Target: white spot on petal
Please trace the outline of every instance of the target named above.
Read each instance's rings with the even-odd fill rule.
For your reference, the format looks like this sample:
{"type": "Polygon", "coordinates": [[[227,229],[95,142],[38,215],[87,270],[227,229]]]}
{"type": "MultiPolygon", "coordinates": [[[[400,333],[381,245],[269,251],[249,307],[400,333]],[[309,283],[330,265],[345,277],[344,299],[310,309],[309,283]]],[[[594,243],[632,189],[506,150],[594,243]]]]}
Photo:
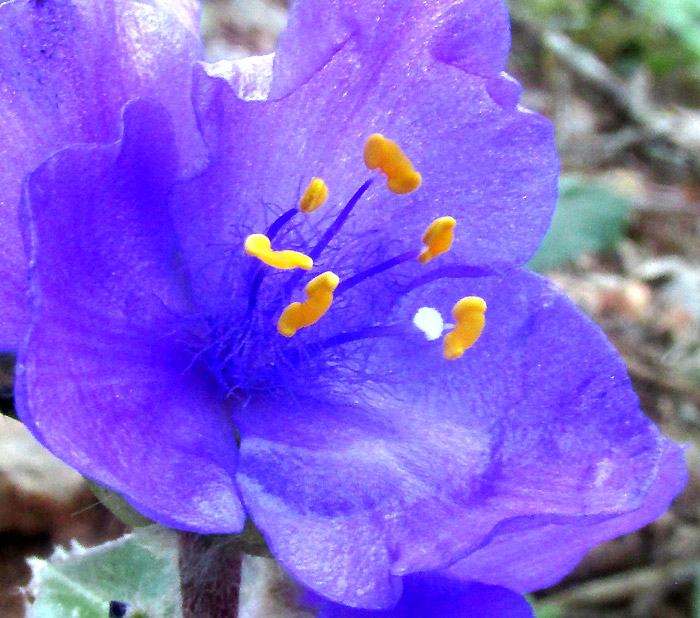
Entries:
{"type": "Polygon", "coordinates": [[[416,313],[413,319],[414,325],[421,330],[430,342],[440,337],[444,329],[444,322],[440,312],[433,308],[429,307],[421,307],[416,313]]]}
{"type": "Polygon", "coordinates": [[[602,487],[610,477],[612,473],[613,469],[613,462],[607,458],[602,460],[596,464],[596,469],[595,473],[594,486],[598,488],[602,487]]]}

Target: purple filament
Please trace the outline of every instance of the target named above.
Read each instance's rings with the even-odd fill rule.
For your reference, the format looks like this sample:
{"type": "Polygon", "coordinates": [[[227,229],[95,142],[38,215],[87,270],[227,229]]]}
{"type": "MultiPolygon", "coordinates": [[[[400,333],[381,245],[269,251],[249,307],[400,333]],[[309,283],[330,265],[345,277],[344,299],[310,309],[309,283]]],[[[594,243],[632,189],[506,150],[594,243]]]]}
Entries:
{"type": "Polygon", "coordinates": [[[297,365],[323,352],[329,348],[360,340],[381,338],[388,337],[406,337],[411,333],[411,329],[405,325],[397,324],[391,325],[373,326],[350,332],[340,333],[319,342],[307,345],[299,349],[289,351],[287,358],[289,363],[293,365],[297,365]]]}
{"type": "Polygon", "coordinates": [[[269,227],[265,235],[271,240],[275,237],[288,221],[290,221],[299,211],[297,207],[293,207],[285,212],[276,219],[269,227]]]}
{"type": "Polygon", "coordinates": [[[383,272],[412,259],[416,259],[422,251],[416,249],[405,252],[401,254],[354,275],[340,283],[337,288],[334,295],[336,297],[351,288],[369,278],[383,272]]]}
{"type": "MultiPolygon", "coordinates": [[[[375,176],[364,182],[358,190],[354,194],[338,215],[335,220],[324,233],[319,242],[313,248],[308,255],[315,261],[337,233],[339,232],[342,227],[357,203],[373,183],[375,176]]],[[[298,272],[292,275],[285,286],[285,295],[295,288],[303,274],[298,272]]]]}
{"type": "Polygon", "coordinates": [[[335,235],[338,233],[349,216],[354,207],[360,199],[369,188],[373,182],[375,178],[370,178],[359,188],[341,211],[331,226],[325,232],[321,239],[311,251],[308,255],[315,261],[335,235]]]}
{"type": "MultiPolygon", "coordinates": [[[[298,211],[298,207],[293,207],[282,214],[271,224],[267,230],[266,235],[270,241],[279,233],[286,223],[290,221],[298,211]]],[[[251,312],[255,307],[258,293],[263,280],[265,276],[265,270],[264,266],[260,266],[251,284],[249,295],[248,308],[248,312],[251,312]]]]}

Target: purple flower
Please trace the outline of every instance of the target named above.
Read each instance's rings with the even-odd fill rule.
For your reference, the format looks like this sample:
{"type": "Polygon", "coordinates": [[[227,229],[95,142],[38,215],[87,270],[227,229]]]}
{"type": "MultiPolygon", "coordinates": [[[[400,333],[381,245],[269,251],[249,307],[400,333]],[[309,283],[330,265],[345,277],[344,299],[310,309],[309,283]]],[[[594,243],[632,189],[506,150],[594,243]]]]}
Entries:
{"type": "MultiPolygon", "coordinates": [[[[522,593],[557,581],[596,543],[639,527],[658,516],[686,482],[681,452],[641,412],[621,360],[596,326],[546,280],[521,267],[540,243],[554,205],[558,167],[549,122],[517,105],[521,88],[503,69],[509,42],[508,18],[500,0],[351,0],[298,0],[275,55],[195,68],[192,98],[198,133],[169,74],[158,72],[149,88],[120,89],[127,99],[160,91],[125,105],[122,138],[109,144],[113,113],[87,113],[103,130],[70,138],[89,142],[56,152],[28,177],[23,195],[23,229],[30,256],[31,329],[17,357],[16,403],[22,419],[48,448],[86,475],[122,493],[142,512],[167,525],[202,532],[239,532],[248,515],[264,533],[274,554],[301,583],[338,603],[365,608],[387,608],[399,600],[404,575],[408,586],[400,613],[418,589],[432,601],[497,585],[522,593]],[[398,181],[391,168],[412,165],[423,178],[419,190],[396,194],[362,161],[365,140],[378,132],[399,143],[411,164],[377,147],[390,183],[398,181]],[[417,259],[426,227],[444,216],[456,220],[452,248],[424,264],[417,259]],[[447,360],[442,349],[454,307],[463,297],[475,297],[455,326],[457,343],[477,340],[459,359],[447,360]],[[297,207],[312,178],[322,178],[330,192],[327,202],[307,215],[297,207]],[[477,584],[456,584],[446,593],[409,576],[426,571],[477,584]],[[286,309],[306,299],[305,287],[320,275],[306,308],[286,309]],[[304,255],[271,254],[254,234],[266,234],[273,249],[304,255]],[[206,146],[206,164],[196,149],[200,132],[206,146]],[[286,259],[305,268],[279,269],[286,259]]],[[[81,13],[83,2],[55,2],[43,8],[16,1],[0,7],[27,11],[28,27],[49,27],[51,11],[81,13]]],[[[56,58],[85,53],[75,41],[48,37],[45,49],[56,58]]],[[[57,61],[50,71],[58,93],[73,90],[71,66],[57,61]]],[[[35,130],[33,117],[17,109],[22,135],[35,130]]],[[[44,155],[67,143],[41,134],[44,155]]],[[[107,83],[122,82],[122,71],[94,72],[107,83]]],[[[13,192],[28,158],[4,184],[13,192]]],[[[7,137],[12,148],[25,148],[16,132],[7,137]]],[[[89,40],[102,50],[100,26],[89,40]]],[[[184,27],[161,36],[188,36],[184,27]]],[[[3,274],[19,267],[8,259],[3,274]]]]}
{"type": "Polygon", "coordinates": [[[125,0],[98,2],[55,0],[12,0],[0,3],[0,102],[3,112],[0,118],[0,152],[3,162],[0,168],[0,210],[2,282],[0,289],[0,347],[15,350],[26,329],[26,258],[16,216],[23,178],[52,153],[73,143],[113,141],[119,137],[120,111],[125,102],[139,96],[154,97],[167,107],[176,126],[183,157],[192,157],[198,154],[194,115],[188,105],[191,62],[203,57],[198,32],[198,2],[194,0],[152,0],[148,3],[125,0]]]}
{"type": "Polygon", "coordinates": [[[505,588],[472,582],[459,582],[431,574],[409,575],[404,578],[404,590],[401,600],[394,608],[387,610],[366,610],[351,608],[319,599],[310,600],[309,605],[319,610],[318,618],[534,618],[532,609],[524,598],[505,588]]]}

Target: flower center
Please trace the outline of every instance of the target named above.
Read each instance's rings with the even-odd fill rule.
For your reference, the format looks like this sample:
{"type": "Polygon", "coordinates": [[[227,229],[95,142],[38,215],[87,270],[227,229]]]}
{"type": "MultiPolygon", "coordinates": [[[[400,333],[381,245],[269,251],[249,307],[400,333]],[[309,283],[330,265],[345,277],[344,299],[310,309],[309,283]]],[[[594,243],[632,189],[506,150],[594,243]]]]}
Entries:
{"type": "MultiPolygon", "coordinates": [[[[450,249],[454,237],[455,219],[446,215],[437,219],[430,224],[422,238],[425,248],[407,251],[373,266],[342,281],[330,270],[315,277],[305,286],[306,300],[292,303],[282,310],[277,323],[277,331],[286,338],[293,337],[299,330],[314,325],[329,311],[334,299],[367,279],[415,258],[423,265],[450,249]]],[[[283,295],[286,296],[298,286],[305,271],[310,270],[325,248],[340,231],[355,207],[375,180],[376,175],[362,184],[308,253],[272,248],[273,239],[298,212],[309,215],[322,207],[328,197],[328,188],[321,178],[313,178],[304,192],[297,208],[289,209],[270,225],[266,234],[256,233],[246,237],[244,248],[247,254],[276,269],[295,271],[284,285],[283,295]]],[[[364,150],[364,160],[368,169],[377,170],[385,175],[388,190],[399,195],[410,193],[420,188],[421,176],[397,144],[379,134],[373,134],[367,139],[364,150]]],[[[457,323],[444,339],[443,354],[446,359],[457,359],[477,341],[485,325],[486,302],[478,297],[465,297],[455,304],[453,313],[457,323]]],[[[399,334],[403,327],[395,325],[369,327],[354,333],[344,333],[325,341],[323,348],[358,339],[399,334]]],[[[248,313],[254,310],[266,272],[263,268],[254,277],[250,286],[248,301],[248,313]]]]}

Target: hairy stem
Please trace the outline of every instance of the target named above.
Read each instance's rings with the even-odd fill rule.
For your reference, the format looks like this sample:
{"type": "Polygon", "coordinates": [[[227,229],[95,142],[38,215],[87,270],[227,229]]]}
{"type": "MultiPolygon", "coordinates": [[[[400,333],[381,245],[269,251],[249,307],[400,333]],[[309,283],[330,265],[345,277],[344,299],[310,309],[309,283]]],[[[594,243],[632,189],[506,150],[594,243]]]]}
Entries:
{"type": "Polygon", "coordinates": [[[219,535],[203,535],[187,532],[179,532],[179,561],[180,581],[183,609],[183,618],[239,618],[239,602],[242,556],[239,548],[231,536],[219,535]]]}

